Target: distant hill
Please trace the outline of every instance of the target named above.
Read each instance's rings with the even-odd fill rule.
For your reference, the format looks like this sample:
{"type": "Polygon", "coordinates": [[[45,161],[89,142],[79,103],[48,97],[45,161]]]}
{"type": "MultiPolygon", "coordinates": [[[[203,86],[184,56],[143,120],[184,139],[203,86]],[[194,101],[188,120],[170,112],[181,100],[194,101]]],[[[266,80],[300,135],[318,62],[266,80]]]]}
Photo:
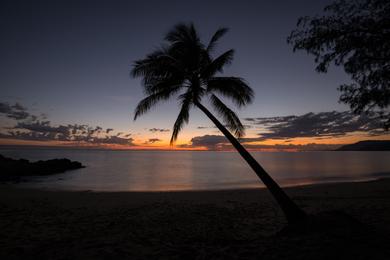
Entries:
{"type": "Polygon", "coordinates": [[[390,140],[374,140],[370,141],[361,141],[353,144],[345,145],[337,149],[337,151],[390,151],[390,140]]]}

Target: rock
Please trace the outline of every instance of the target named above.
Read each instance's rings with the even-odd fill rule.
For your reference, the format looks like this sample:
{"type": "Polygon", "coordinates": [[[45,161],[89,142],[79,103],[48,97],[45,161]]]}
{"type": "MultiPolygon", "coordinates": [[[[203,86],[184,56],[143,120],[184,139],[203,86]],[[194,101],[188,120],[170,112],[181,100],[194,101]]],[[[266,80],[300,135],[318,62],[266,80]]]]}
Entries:
{"type": "Polygon", "coordinates": [[[23,159],[15,160],[17,159],[8,158],[0,155],[0,179],[5,180],[15,180],[25,176],[42,176],[60,173],[64,172],[68,170],[72,170],[86,167],[79,162],[75,161],[71,161],[68,159],[55,159],[43,161],[31,162],[29,160],[23,159]]]}

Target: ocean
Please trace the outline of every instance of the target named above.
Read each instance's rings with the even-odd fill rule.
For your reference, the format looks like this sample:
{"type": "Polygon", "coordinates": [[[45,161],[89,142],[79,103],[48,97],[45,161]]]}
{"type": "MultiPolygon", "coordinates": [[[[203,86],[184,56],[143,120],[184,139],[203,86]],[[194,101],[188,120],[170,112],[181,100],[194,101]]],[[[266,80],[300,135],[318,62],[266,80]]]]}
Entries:
{"type": "MultiPolygon", "coordinates": [[[[211,190],[264,187],[262,183],[240,155],[236,152],[192,151],[125,151],[91,150],[49,149],[0,149],[0,154],[13,158],[25,158],[33,161],[57,158],[66,158],[79,161],[88,167],[85,168],[45,177],[33,177],[30,181],[16,184],[25,187],[40,188],[62,190],[121,191],[164,191],[187,190],[211,190]]],[[[281,186],[291,186],[320,183],[371,180],[383,177],[390,177],[390,152],[374,152],[319,151],[315,152],[251,152],[254,157],[281,186]]]]}

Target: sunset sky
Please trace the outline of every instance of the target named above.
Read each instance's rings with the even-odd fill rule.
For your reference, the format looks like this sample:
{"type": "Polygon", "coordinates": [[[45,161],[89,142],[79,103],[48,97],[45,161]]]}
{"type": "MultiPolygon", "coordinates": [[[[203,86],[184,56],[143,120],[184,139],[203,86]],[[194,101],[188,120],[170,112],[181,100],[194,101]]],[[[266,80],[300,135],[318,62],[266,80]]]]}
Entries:
{"type": "MultiPolygon", "coordinates": [[[[336,145],[371,139],[390,139],[381,129],[379,123],[371,120],[369,116],[353,116],[346,105],[338,103],[340,93],[336,88],[341,84],[350,82],[349,78],[340,67],[332,67],[327,74],[318,74],[315,70],[314,58],[303,52],[293,53],[292,48],[285,41],[300,16],[320,14],[323,8],[329,1],[240,1],[17,1],[5,1],[0,2],[0,69],[1,73],[0,82],[0,144],[51,145],[101,147],[120,149],[170,149],[169,142],[172,127],[178,113],[178,104],[174,99],[157,107],[136,121],[132,121],[134,108],[143,97],[140,81],[129,76],[133,61],[142,58],[161,44],[165,33],[179,22],[193,22],[206,42],[219,27],[227,27],[231,29],[218,46],[219,53],[231,48],[236,50],[234,62],[225,70],[225,75],[243,77],[255,91],[255,100],[252,104],[237,111],[247,128],[245,138],[241,140],[249,149],[279,149],[302,150],[331,149],[336,145]]],[[[190,122],[180,134],[175,149],[208,149],[225,150],[230,148],[226,141],[201,112],[193,108],[190,115],[190,122]]]]}

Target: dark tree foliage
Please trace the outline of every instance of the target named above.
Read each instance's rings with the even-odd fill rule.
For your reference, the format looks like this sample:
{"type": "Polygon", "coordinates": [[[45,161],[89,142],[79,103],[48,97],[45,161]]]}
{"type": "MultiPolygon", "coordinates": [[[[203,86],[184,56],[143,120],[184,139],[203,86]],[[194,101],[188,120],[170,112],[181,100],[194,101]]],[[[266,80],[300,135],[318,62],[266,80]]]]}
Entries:
{"type": "Polygon", "coordinates": [[[226,34],[229,29],[223,28],[216,31],[207,44],[202,42],[193,24],[177,24],[165,37],[165,43],[155,51],[149,54],[146,58],[135,61],[132,71],[132,77],[142,77],[144,90],[147,97],[140,101],[135,111],[134,120],[148,111],[158,103],[176,96],[181,106],[178,116],[173,128],[171,143],[175,142],[184,125],[188,123],[190,109],[202,101],[202,98],[208,97],[213,107],[236,137],[243,137],[245,129],[236,113],[223,103],[217,95],[230,99],[236,106],[241,107],[251,103],[253,96],[253,91],[241,77],[226,77],[220,76],[224,69],[233,59],[235,50],[231,49],[214,58],[213,53],[220,38],[226,34]]]}
{"type": "Polygon", "coordinates": [[[314,56],[317,64],[316,71],[321,72],[327,72],[329,65],[333,63],[338,66],[343,66],[346,73],[350,75],[353,80],[351,84],[343,84],[338,88],[341,92],[340,101],[349,105],[353,112],[360,114],[364,112],[378,115],[383,120],[386,130],[390,125],[390,114],[389,110],[390,100],[390,0],[339,0],[325,7],[323,15],[312,17],[302,17],[298,20],[297,27],[290,35],[287,40],[293,47],[294,51],[299,50],[305,50],[314,56]]]}

